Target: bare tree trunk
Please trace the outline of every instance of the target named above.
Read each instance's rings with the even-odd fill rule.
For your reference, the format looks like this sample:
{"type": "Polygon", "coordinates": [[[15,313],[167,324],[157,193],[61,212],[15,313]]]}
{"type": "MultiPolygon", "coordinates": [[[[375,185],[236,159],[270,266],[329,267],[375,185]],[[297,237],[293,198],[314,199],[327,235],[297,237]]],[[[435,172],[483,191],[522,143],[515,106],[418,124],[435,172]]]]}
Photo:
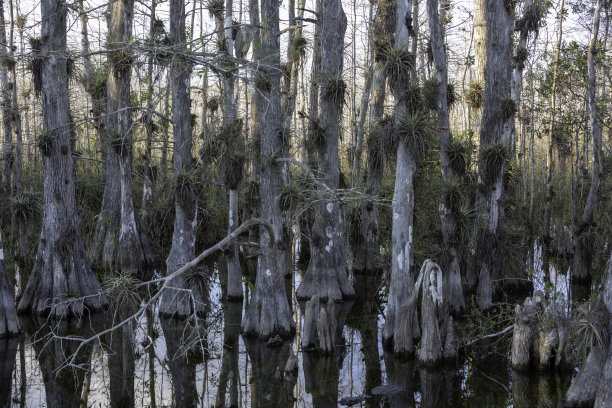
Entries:
{"type": "Polygon", "coordinates": [[[4,62],[0,66],[0,100],[2,115],[3,147],[4,157],[3,156],[2,186],[5,192],[11,196],[14,192],[14,169],[15,155],[13,141],[13,122],[12,89],[13,85],[9,78],[9,73],[11,62],[7,45],[6,24],[4,16],[4,2],[0,2],[0,54],[4,62]]]}
{"type": "Polygon", "coordinates": [[[591,267],[594,249],[588,237],[594,233],[593,228],[595,224],[593,215],[597,200],[601,176],[602,136],[602,131],[597,114],[596,93],[596,76],[595,57],[600,21],[601,0],[598,0],[596,4],[590,43],[587,56],[588,77],[587,82],[587,94],[592,144],[592,177],[589,192],[580,223],[575,226],[574,237],[574,249],[573,266],[571,270],[573,281],[583,281],[590,282],[592,274],[591,267]]]}
{"type": "Polygon", "coordinates": [[[132,273],[142,278],[147,279],[155,263],[154,256],[134,205],[132,173],[133,151],[131,103],[130,99],[131,63],[132,56],[129,44],[132,36],[132,26],[134,6],[134,0],[121,0],[111,4],[108,47],[110,48],[107,87],[108,102],[107,107],[107,130],[112,148],[111,155],[116,155],[119,166],[120,192],[119,198],[120,206],[120,226],[112,266],[117,266],[122,273],[132,273]]]}
{"type": "MultiPolygon", "coordinates": [[[[332,189],[339,188],[340,174],[338,155],[339,128],[346,87],[342,76],[344,38],[347,22],[340,0],[329,0],[323,3],[320,16],[322,57],[321,62],[321,79],[323,85],[321,95],[320,125],[324,132],[324,142],[319,147],[319,170],[323,182],[332,189]]],[[[355,293],[348,279],[346,268],[343,210],[339,201],[331,197],[325,197],[329,193],[321,191],[321,203],[315,207],[315,219],[312,231],[311,257],[307,271],[296,293],[297,299],[308,299],[317,294],[322,301],[331,298],[336,301],[354,297],[355,293]]]]}
{"type": "Polygon", "coordinates": [[[496,267],[495,259],[504,248],[497,248],[496,241],[500,218],[503,212],[502,204],[503,190],[503,177],[505,165],[508,155],[508,129],[510,121],[514,120],[513,103],[510,98],[512,36],[512,11],[508,10],[503,0],[485,0],[485,7],[487,39],[483,106],[480,133],[479,178],[483,188],[479,189],[480,216],[481,228],[477,252],[479,274],[477,292],[477,304],[482,309],[489,309],[492,305],[493,286],[492,277],[496,267]]]}
{"type": "Polygon", "coordinates": [[[552,138],[553,134],[556,109],[556,93],[558,72],[560,53],[562,43],[563,27],[564,0],[561,0],[561,4],[559,14],[559,30],[556,47],[551,92],[550,120],[548,128],[548,148],[546,166],[546,188],[544,218],[543,220],[542,257],[543,267],[545,274],[545,279],[549,279],[549,274],[551,234],[552,202],[554,193],[553,178],[553,174],[555,166],[553,150],[553,142],[552,138]]]}
{"type": "Polygon", "coordinates": [[[261,46],[261,58],[265,58],[266,66],[261,66],[255,74],[256,92],[261,94],[257,101],[253,100],[253,105],[260,103],[259,109],[254,112],[259,120],[258,127],[261,141],[260,154],[260,194],[261,200],[260,217],[272,225],[274,236],[270,236],[266,229],[260,229],[260,243],[262,254],[259,260],[255,290],[248,305],[242,325],[243,333],[265,339],[278,335],[287,339],[296,331],[284,284],[284,277],[289,271],[284,252],[291,243],[286,241],[283,232],[283,216],[279,201],[282,182],[282,165],[276,161],[275,153],[282,143],[281,136],[280,76],[279,39],[279,3],[271,0],[261,0],[261,19],[266,22],[266,30],[262,31],[261,46]]]}
{"type": "MultiPolygon", "coordinates": [[[[411,297],[414,285],[414,277],[411,270],[413,257],[413,231],[414,191],[413,178],[416,170],[418,152],[401,137],[397,144],[396,163],[396,174],[392,207],[393,216],[392,225],[392,259],[388,301],[385,324],[383,331],[383,343],[389,346],[395,342],[395,353],[413,354],[412,345],[409,340],[407,347],[398,347],[398,339],[402,324],[403,309],[411,297]]],[[[412,65],[406,79],[416,81],[416,75],[414,67],[414,55],[410,54],[410,41],[412,26],[412,0],[402,0],[397,2],[395,28],[395,49],[411,59],[412,65]]],[[[401,80],[395,79],[390,82],[395,102],[395,125],[399,126],[410,112],[404,93],[405,84],[401,80]]],[[[418,323],[415,315],[412,322],[416,328],[413,333],[412,327],[408,327],[407,337],[418,337],[418,323]]]]}
{"type": "MultiPolygon", "coordinates": [[[[153,92],[154,88],[153,73],[153,53],[148,57],[147,66],[147,111],[143,119],[145,127],[146,137],[145,141],[143,181],[142,209],[147,217],[151,209],[153,196],[154,178],[151,163],[152,146],[154,129],[154,125],[152,117],[152,111],[155,107],[153,101],[153,92]]],[[[156,35],[156,8],[157,2],[153,0],[150,7],[150,13],[149,36],[151,41],[155,41],[156,35]]]]}
{"type": "MultiPolygon", "coordinates": [[[[448,152],[450,147],[450,124],[447,95],[448,79],[448,71],[446,53],[444,43],[444,34],[438,11],[439,5],[438,0],[428,0],[427,8],[429,20],[430,40],[435,68],[435,77],[438,85],[437,104],[439,133],[440,161],[443,181],[448,185],[452,182],[455,175],[451,166],[448,152]]],[[[451,313],[459,314],[465,307],[461,278],[460,267],[461,262],[460,257],[459,239],[456,226],[457,208],[451,205],[443,199],[438,208],[440,214],[447,261],[444,265],[445,270],[444,297],[448,303],[451,313]]]]}
{"type": "MultiPolygon", "coordinates": [[[[192,137],[190,103],[190,75],[191,71],[189,62],[177,54],[173,59],[171,67],[172,107],[172,113],[174,148],[174,188],[175,215],[171,249],[166,262],[167,274],[171,274],[184,264],[195,258],[195,231],[197,215],[197,210],[194,198],[192,144],[192,137]]],[[[172,286],[183,290],[173,289],[166,291],[162,296],[159,313],[164,316],[180,318],[185,318],[193,313],[204,314],[205,298],[199,287],[191,287],[186,276],[180,276],[173,281],[172,286]]],[[[178,0],[172,0],[170,4],[170,31],[171,41],[175,46],[178,53],[186,50],[185,2],[178,0]]]]}
{"type": "Polygon", "coordinates": [[[38,251],[30,278],[19,304],[18,311],[22,313],[50,314],[54,318],[61,319],[72,314],[81,315],[85,308],[89,311],[101,310],[107,303],[105,297],[100,294],[100,285],[89,265],[79,225],[75,196],[74,173],[70,139],[71,128],[67,74],[66,33],[66,20],[67,4],[62,0],[43,0],[41,4],[42,18],[41,49],[36,52],[36,58],[40,58],[43,101],[43,130],[39,144],[44,156],[44,211],[38,251]]]}
{"type": "Polygon", "coordinates": [[[355,272],[366,271],[380,272],[379,216],[378,203],[379,193],[382,182],[384,159],[383,149],[380,134],[384,111],[384,104],[386,93],[386,78],[382,53],[386,47],[390,45],[392,33],[388,31],[387,27],[395,24],[391,20],[394,14],[387,3],[379,3],[373,24],[373,45],[372,80],[371,88],[372,98],[369,113],[369,133],[367,141],[367,157],[366,190],[367,198],[360,208],[360,217],[361,221],[360,230],[363,234],[360,240],[352,243],[352,250],[354,255],[353,266],[355,272]]]}

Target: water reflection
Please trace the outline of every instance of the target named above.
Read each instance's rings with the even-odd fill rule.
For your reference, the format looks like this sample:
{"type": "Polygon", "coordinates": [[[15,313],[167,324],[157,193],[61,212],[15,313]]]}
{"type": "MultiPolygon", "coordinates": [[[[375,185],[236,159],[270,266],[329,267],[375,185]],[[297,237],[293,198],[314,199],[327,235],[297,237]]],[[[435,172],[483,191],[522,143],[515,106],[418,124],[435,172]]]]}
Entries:
{"type": "MultiPolygon", "coordinates": [[[[508,343],[496,342],[495,347],[485,341],[478,343],[472,358],[463,356],[448,366],[425,369],[412,360],[402,361],[382,352],[380,336],[382,300],[379,277],[359,277],[354,280],[357,297],[354,303],[334,304],[334,311],[337,321],[333,353],[303,352],[299,349],[300,339],[273,346],[254,339],[243,339],[239,332],[243,309],[242,303],[222,303],[212,300],[212,313],[205,319],[180,321],[161,319],[152,311],[113,335],[83,349],[71,368],[57,370],[76,349],[77,342],[67,340],[66,336],[87,336],[108,326],[108,322],[81,322],[81,326],[60,325],[53,328],[54,338],[48,336],[50,328],[40,329],[42,321],[25,325],[27,332],[25,354],[28,391],[27,406],[76,407],[87,399],[88,406],[265,407],[338,407],[340,402],[360,407],[514,407],[555,406],[568,387],[571,374],[525,373],[511,372],[507,355],[508,343]],[[292,371],[290,361],[296,361],[298,370],[292,371]]],[[[1,375],[0,406],[19,406],[18,398],[7,398],[11,384],[13,397],[18,393],[22,369],[15,356],[20,340],[0,340],[1,375]]],[[[218,282],[210,293],[213,300],[222,292],[218,282]]]]}
{"type": "Polygon", "coordinates": [[[83,324],[83,322],[63,322],[50,325],[44,320],[39,318],[23,319],[22,324],[29,338],[39,364],[45,388],[46,402],[48,408],[78,408],[80,404],[85,374],[89,366],[93,343],[83,345],[78,339],[88,337],[101,329],[99,324],[83,324]]]}
{"type": "Polygon", "coordinates": [[[11,402],[11,384],[14,366],[15,366],[16,356],[17,350],[21,342],[21,337],[13,337],[11,338],[0,338],[0,408],[9,407],[11,402]]]}

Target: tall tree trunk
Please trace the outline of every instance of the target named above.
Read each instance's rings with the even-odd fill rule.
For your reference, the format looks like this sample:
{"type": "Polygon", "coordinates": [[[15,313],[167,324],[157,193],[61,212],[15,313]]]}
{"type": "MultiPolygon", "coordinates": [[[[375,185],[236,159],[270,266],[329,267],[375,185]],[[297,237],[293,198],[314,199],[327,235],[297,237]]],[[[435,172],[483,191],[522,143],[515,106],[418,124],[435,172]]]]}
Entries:
{"type": "MultiPolygon", "coordinates": [[[[392,259],[388,301],[385,325],[383,331],[383,343],[389,346],[395,342],[395,352],[409,354],[413,353],[413,349],[398,349],[397,336],[400,330],[403,309],[411,295],[414,285],[414,278],[411,268],[413,258],[414,192],[413,180],[417,165],[418,149],[411,145],[403,137],[397,143],[395,184],[392,205],[393,218],[392,223],[392,259]]],[[[414,68],[414,55],[410,53],[410,39],[412,27],[412,0],[402,0],[397,2],[395,28],[395,52],[401,53],[412,61],[412,66],[406,74],[408,80],[416,81],[416,72],[414,68]]],[[[399,127],[411,112],[404,96],[405,84],[398,78],[389,78],[395,101],[394,113],[395,126],[399,127]]],[[[415,330],[407,336],[418,337],[418,324],[415,312],[414,322],[415,330]]]]}
{"type": "Polygon", "coordinates": [[[14,192],[14,169],[15,155],[13,141],[13,127],[12,84],[9,78],[9,71],[11,68],[11,61],[7,44],[6,25],[4,14],[4,1],[0,2],[0,54],[3,60],[2,64],[0,64],[0,100],[2,115],[3,149],[4,155],[3,159],[2,182],[2,187],[6,193],[12,195],[14,192]]]}
{"type": "MultiPolygon", "coordinates": [[[[148,216],[152,206],[154,181],[154,176],[151,161],[152,148],[154,128],[153,117],[153,110],[155,107],[153,95],[154,88],[153,71],[154,66],[153,53],[148,57],[147,66],[147,111],[143,119],[145,127],[145,142],[143,180],[142,211],[143,209],[145,216],[148,216]]],[[[151,41],[155,41],[156,35],[156,8],[157,2],[153,0],[150,7],[150,13],[149,36],[151,41]]]]}
{"type": "Polygon", "coordinates": [[[575,227],[574,236],[574,248],[573,267],[571,271],[573,281],[583,281],[590,282],[592,274],[591,267],[594,249],[589,239],[589,235],[593,234],[594,220],[593,216],[597,200],[601,175],[602,137],[602,131],[597,114],[596,93],[596,76],[595,57],[600,21],[601,0],[598,0],[596,4],[590,43],[587,56],[588,75],[587,80],[587,95],[592,144],[592,177],[589,192],[581,220],[575,227]]]}
{"type": "MultiPolygon", "coordinates": [[[[239,221],[238,204],[238,188],[241,181],[243,172],[242,147],[242,125],[237,123],[237,113],[235,91],[234,63],[226,62],[229,72],[222,77],[224,95],[223,112],[223,138],[221,142],[225,144],[225,151],[223,157],[223,164],[225,176],[225,186],[229,194],[229,233],[233,232],[238,226],[239,221]]],[[[242,276],[238,254],[238,246],[233,242],[228,248],[229,253],[225,256],[228,264],[227,291],[227,297],[231,300],[241,300],[243,296],[241,280],[242,276]]],[[[219,42],[225,44],[224,53],[229,62],[234,58],[234,52],[233,1],[225,0],[225,20],[219,22],[224,29],[219,33],[219,42]]]]}
{"type": "Polygon", "coordinates": [[[508,153],[509,140],[507,140],[509,123],[514,119],[512,102],[510,98],[512,39],[512,11],[507,8],[504,0],[485,0],[486,30],[486,57],[483,105],[480,132],[479,177],[482,187],[479,191],[480,231],[477,249],[478,273],[477,302],[480,309],[489,309],[492,305],[493,286],[492,277],[496,265],[495,260],[504,249],[496,246],[500,217],[503,212],[502,204],[503,190],[503,175],[508,153]]]}
{"type": "Polygon", "coordinates": [[[38,250],[31,275],[18,307],[20,313],[48,314],[59,319],[73,314],[81,315],[85,307],[89,312],[100,310],[108,303],[101,293],[100,284],[91,269],[86,254],[79,223],[75,196],[74,173],[70,139],[71,127],[67,73],[66,32],[66,20],[67,6],[64,0],[43,0],[41,4],[42,30],[41,34],[42,44],[35,57],[40,59],[43,109],[43,130],[39,144],[44,157],[44,205],[42,225],[38,250]]]}
{"type": "MultiPolygon", "coordinates": [[[[340,172],[338,154],[339,128],[346,87],[342,77],[344,36],[346,30],[347,20],[340,0],[328,0],[323,2],[319,20],[321,27],[321,47],[322,51],[321,68],[322,91],[321,96],[320,125],[324,132],[324,142],[319,147],[319,170],[323,182],[330,188],[335,189],[339,188],[340,172]]],[[[328,197],[328,192],[320,190],[321,202],[315,209],[315,219],[312,231],[311,257],[307,271],[296,293],[297,299],[308,299],[317,294],[321,300],[331,298],[337,301],[354,297],[355,293],[348,278],[346,269],[343,209],[340,202],[332,197],[328,197]]]]}
{"type": "MultiPolygon", "coordinates": [[[[435,78],[438,86],[437,97],[438,127],[440,128],[439,137],[441,171],[444,183],[448,185],[452,182],[455,175],[450,163],[449,155],[450,141],[450,125],[447,95],[448,77],[447,59],[444,42],[444,34],[438,11],[439,5],[438,0],[428,0],[427,7],[430,35],[430,41],[435,68],[435,78]]],[[[443,198],[438,208],[441,220],[447,262],[442,266],[445,271],[444,297],[447,301],[451,313],[459,313],[465,308],[460,269],[460,252],[456,221],[457,217],[457,207],[450,204],[443,198]]]]}
{"type": "Polygon", "coordinates": [[[373,24],[373,49],[371,95],[372,101],[369,111],[369,132],[367,142],[367,158],[366,189],[367,199],[361,204],[360,215],[361,224],[359,229],[362,235],[358,241],[352,243],[352,250],[354,255],[353,266],[355,272],[366,271],[380,272],[379,216],[378,201],[383,176],[384,160],[381,132],[386,92],[386,78],[384,66],[383,50],[391,44],[392,38],[392,32],[386,27],[390,25],[394,26],[394,21],[391,21],[394,13],[390,5],[385,2],[379,2],[373,24]]]}
{"type": "Polygon", "coordinates": [[[553,134],[556,109],[556,93],[559,63],[563,32],[563,10],[565,1],[561,0],[561,4],[559,14],[559,29],[555,53],[551,94],[550,121],[548,125],[548,147],[546,165],[546,183],[545,206],[543,223],[542,252],[542,261],[545,274],[545,279],[549,279],[550,255],[551,234],[552,202],[554,193],[553,178],[553,174],[555,166],[553,150],[553,142],[552,138],[553,134]]]}
{"type": "Polygon", "coordinates": [[[132,37],[132,26],[134,6],[134,0],[120,0],[112,3],[109,24],[108,46],[110,50],[109,59],[109,70],[107,82],[107,130],[112,149],[107,152],[112,156],[116,154],[119,167],[120,193],[119,197],[120,207],[120,227],[112,265],[118,267],[122,273],[132,273],[144,279],[148,278],[155,263],[154,256],[147,237],[141,225],[139,216],[135,209],[133,194],[132,168],[133,154],[132,116],[130,99],[131,63],[132,56],[129,44],[132,37]]]}
{"type": "MultiPolygon", "coordinates": [[[[174,186],[175,216],[171,250],[166,262],[167,274],[171,274],[184,264],[195,258],[195,232],[197,213],[195,203],[192,179],[193,179],[192,137],[190,103],[190,63],[178,55],[174,56],[170,74],[172,91],[172,113],[174,148],[174,186]]],[[[172,286],[176,288],[187,289],[187,291],[174,289],[167,290],[162,296],[160,307],[160,315],[184,318],[193,313],[204,314],[204,295],[198,287],[190,287],[188,277],[180,276],[173,280],[172,286]]],[[[177,53],[185,52],[186,48],[185,11],[185,2],[178,0],[172,0],[170,4],[170,30],[171,42],[175,45],[177,53]]]]}
{"type": "Polygon", "coordinates": [[[284,252],[289,245],[283,230],[283,216],[279,201],[282,182],[282,165],[276,161],[275,153],[282,143],[280,94],[279,21],[279,3],[272,0],[261,0],[261,19],[266,22],[266,29],[262,31],[261,42],[261,58],[265,58],[266,66],[261,65],[255,75],[256,93],[260,93],[260,99],[252,101],[261,105],[257,108],[258,127],[260,138],[260,195],[261,199],[260,216],[272,226],[274,237],[270,236],[265,228],[260,228],[260,243],[262,254],[259,259],[255,289],[246,311],[242,329],[245,334],[267,339],[276,335],[289,339],[294,332],[295,327],[284,284],[284,277],[289,271],[284,252]]]}

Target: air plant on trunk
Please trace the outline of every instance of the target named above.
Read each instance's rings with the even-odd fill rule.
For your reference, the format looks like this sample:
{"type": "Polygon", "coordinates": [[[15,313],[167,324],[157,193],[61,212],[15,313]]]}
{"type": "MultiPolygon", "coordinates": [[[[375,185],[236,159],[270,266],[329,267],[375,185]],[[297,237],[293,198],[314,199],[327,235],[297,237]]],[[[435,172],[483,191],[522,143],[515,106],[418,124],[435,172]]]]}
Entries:
{"type": "Polygon", "coordinates": [[[473,109],[479,109],[482,107],[482,103],[484,98],[484,87],[482,83],[477,81],[471,81],[469,84],[468,89],[465,95],[465,100],[468,105],[473,109]]]}
{"type": "Polygon", "coordinates": [[[492,143],[481,148],[480,157],[480,163],[482,163],[481,174],[483,183],[489,185],[493,184],[498,176],[500,171],[508,158],[508,154],[506,146],[502,143],[492,143]]]}
{"type": "Polygon", "coordinates": [[[414,67],[414,56],[409,52],[393,46],[387,46],[381,50],[381,58],[384,59],[384,67],[385,73],[393,87],[407,83],[410,79],[410,74],[414,67]]]}

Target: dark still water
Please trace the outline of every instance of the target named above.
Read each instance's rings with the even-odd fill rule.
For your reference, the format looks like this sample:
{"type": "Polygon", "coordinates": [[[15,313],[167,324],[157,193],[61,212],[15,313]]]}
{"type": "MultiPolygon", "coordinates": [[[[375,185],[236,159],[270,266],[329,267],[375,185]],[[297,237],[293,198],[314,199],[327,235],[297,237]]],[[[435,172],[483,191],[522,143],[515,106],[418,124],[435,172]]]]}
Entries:
{"type": "MultiPolygon", "coordinates": [[[[206,319],[177,322],[159,318],[155,313],[145,314],[134,324],[82,346],[78,354],[79,338],[88,338],[108,326],[109,316],[99,316],[92,320],[85,318],[78,324],[50,325],[43,321],[23,321],[26,334],[20,339],[0,339],[0,407],[160,407],[183,406],[220,407],[328,407],[346,406],[369,407],[554,407],[570,385],[571,373],[517,373],[510,370],[508,352],[511,333],[460,354],[458,360],[444,367],[429,369],[420,367],[413,361],[398,361],[382,350],[379,333],[383,323],[378,286],[362,278],[356,278],[357,300],[337,308],[339,326],[343,324],[341,340],[336,342],[335,353],[327,355],[301,351],[299,347],[300,330],[293,341],[272,347],[242,338],[240,332],[243,304],[221,304],[218,282],[211,289],[212,312],[206,319]],[[297,371],[285,373],[286,361],[297,356],[297,371]]],[[[114,310],[117,317],[126,311],[114,310]]],[[[299,311],[295,319],[302,319],[299,311]]]]}

